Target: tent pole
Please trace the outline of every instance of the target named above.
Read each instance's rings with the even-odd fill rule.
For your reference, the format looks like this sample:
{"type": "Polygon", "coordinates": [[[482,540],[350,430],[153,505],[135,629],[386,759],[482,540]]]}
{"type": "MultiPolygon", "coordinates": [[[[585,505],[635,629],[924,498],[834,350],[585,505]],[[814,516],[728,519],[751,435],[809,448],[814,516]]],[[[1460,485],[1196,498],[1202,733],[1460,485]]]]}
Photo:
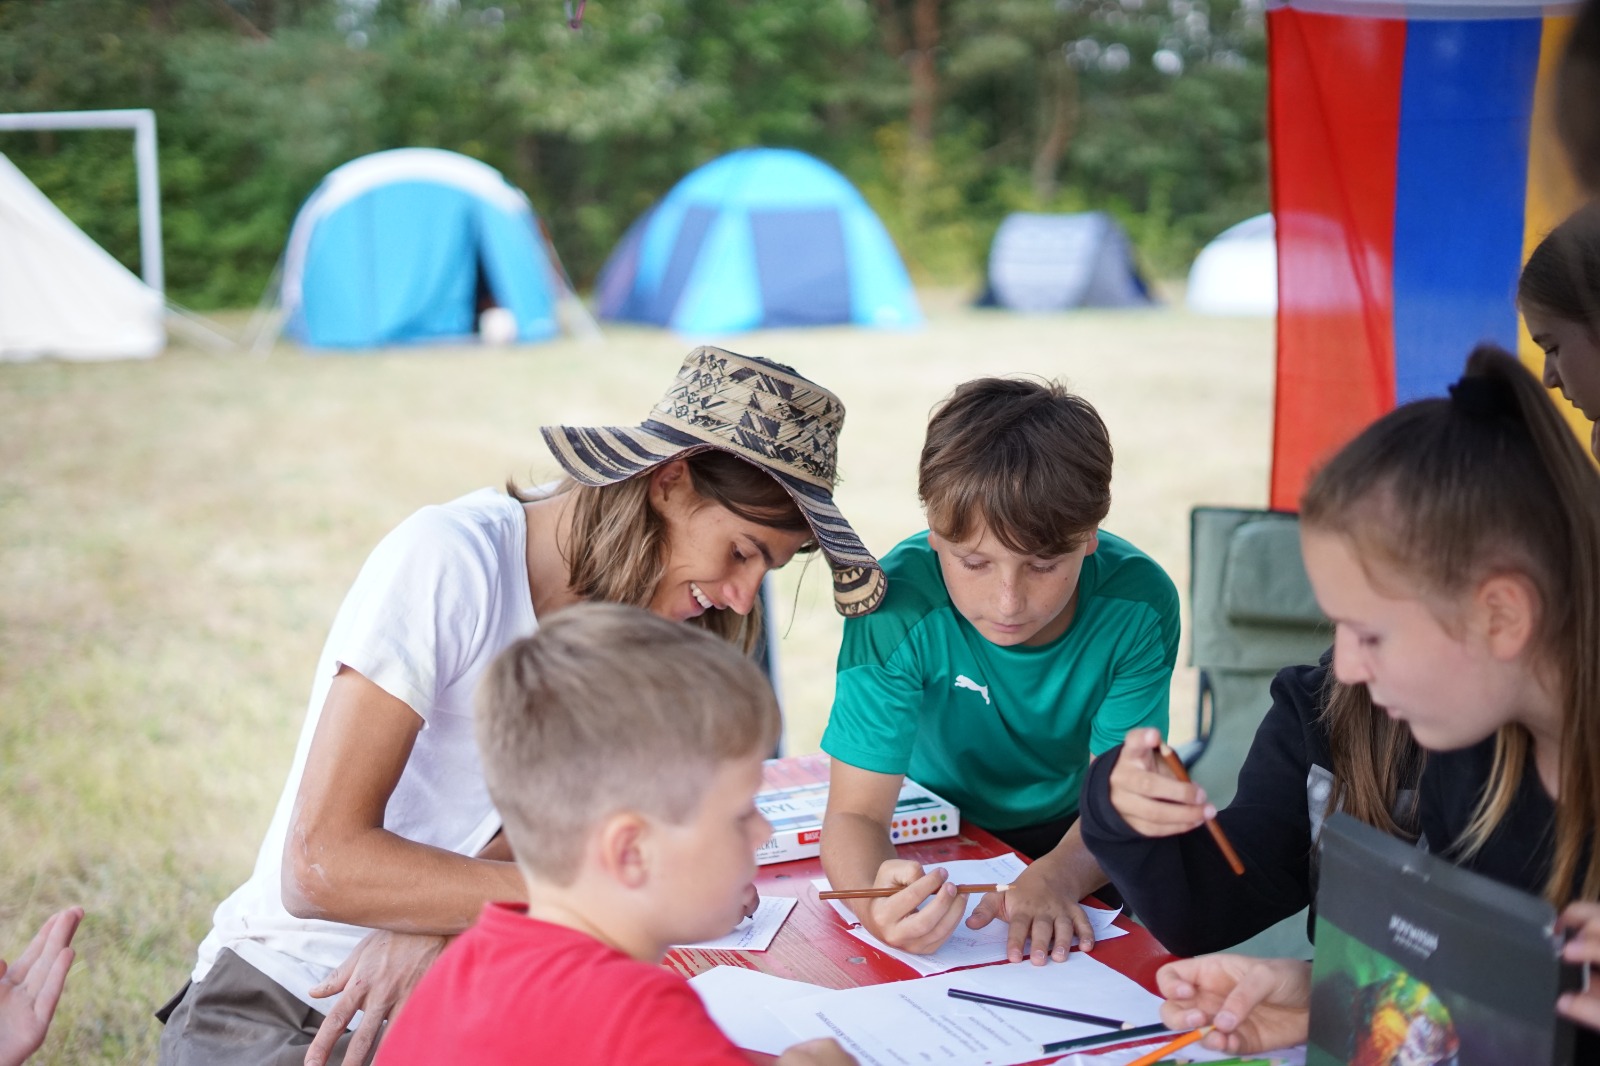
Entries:
{"type": "Polygon", "coordinates": [[[134,149],[138,188],[141,248],[141,272],[146,285],[164,296],[164,265],[161,233],[155,114],[151,109],[119,109],[98,111],[76,111],[0,114],[0,131],[96,129],[115,128],[134,130],[135,139],[134,149]]]}

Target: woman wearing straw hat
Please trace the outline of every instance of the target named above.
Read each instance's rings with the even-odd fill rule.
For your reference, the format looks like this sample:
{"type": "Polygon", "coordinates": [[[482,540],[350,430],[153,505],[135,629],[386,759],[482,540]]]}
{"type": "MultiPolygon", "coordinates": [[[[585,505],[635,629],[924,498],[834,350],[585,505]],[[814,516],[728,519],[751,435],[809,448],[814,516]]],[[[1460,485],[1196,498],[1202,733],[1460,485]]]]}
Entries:
{"type": "Polygon", "coordinates": [[[449,936],[469,926],[486,900],[521,899],[522,881],[500,838],[474,746],[471,712],[475,681],[496,653],[561,608],[586,599],[625,603],[708,629],[750,650],[759,633],[758,592],[763,575],[801,551],[821,550],[832,568],[837,609],[848,616],[870,612],[885,594],[882,571],[831,502],[843,406],[834,395],[781,365],[704,346],[689,354],[666,396],[639,427],[545,427],[541,433],[569,477],[550,493],[484,490],[414,514],[378,544],[346,597],[322,653],[295,759],[251,878],[219,907],[188,986],[161,1011],[163,1064],[364,1062],[382,1026],[449,936]]]}

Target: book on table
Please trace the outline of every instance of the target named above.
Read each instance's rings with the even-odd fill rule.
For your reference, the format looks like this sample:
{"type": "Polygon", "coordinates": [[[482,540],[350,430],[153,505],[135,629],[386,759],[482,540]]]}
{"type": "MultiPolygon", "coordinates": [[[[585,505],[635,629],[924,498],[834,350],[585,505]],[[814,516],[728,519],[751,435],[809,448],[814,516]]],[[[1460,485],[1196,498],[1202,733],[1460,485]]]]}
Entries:
{"type": "MultiPolygon", "coordinates": [[[[813,857],[820,853],[821,828],[828,795],[829,757],[822,753],[766,761],[762,786],[755,803],[772,825],[773,835],[757,852],[757,864],[768,864],[813,857]]],[[[960,811],[950,802],[908,778],[902,785],[890,826],[891,841],[896,844],[958,835],[960,811]]]]}
{"type": "Polygon", "coordinates": [[[1555,909],[1546,901],[1454,865],[1341,813],[1328,819],[1322,834],[1307,1066],[1410,1064],[1414,1066],[1471,1066],[1475,1063],[1558,1066],[1571,1062],[1573,1030],[1554,1010],[1559,994],[1577,986],[1578,970],[1561,961],[1555,909]]]}

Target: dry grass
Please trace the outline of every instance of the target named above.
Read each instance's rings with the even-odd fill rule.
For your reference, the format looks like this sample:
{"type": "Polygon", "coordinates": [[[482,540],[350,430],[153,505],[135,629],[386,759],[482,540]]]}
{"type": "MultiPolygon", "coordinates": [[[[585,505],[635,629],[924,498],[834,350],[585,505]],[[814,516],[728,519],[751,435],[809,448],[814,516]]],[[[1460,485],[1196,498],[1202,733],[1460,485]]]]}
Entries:
{"type": "MultiPolygon", "coordinates": [[[[42,1063],[109,1063],[150,1059],[158,1030],[149,1013],[181,984],[214,905],[246,875],[292,754],[315,658],[342,593],[376,539],[416,507],[506,479],[545,479],[556,472],[535,433],[539,424],[635,422],[663,390],[688,343],[656,332],[613,330],[604,344],[562,343],[503,352],[435,349],[317,360],[283,349],[266,361],[177,349],[149,364],[0,366],[0,807],[0,954],[14,955],[47,912],[72,901],[87,906],[81,953],[42,1063]]],[[[905,336],[844,330],[769,333],[728,341],[732,348],[789,362],[841,394],[849,409],[839,503],[875,552],[920,527],[913,472],[928,408],[960,380],[983,374],[1025,371],[1065,378],[1100,407],[1117,447],[1115,500],[1108,526],[1156,556],[1183,589],[1187,582],[1187,510],[1197,502],[1261,506],[1266,496],[1272,366],[1268,321],[1199,319],[1174,311],[1022,317],[968,310],[951,294],[929,294],[930,327],[905,336]]],[[[827,713],[839,624],[829,605],[825,567],[782,573],[782,675],[791,752],[815,751],[827,713]]],[[[1184,669],[1174,682],[1174,732],[1188,731],[1194,681],[1184,669]]]]}

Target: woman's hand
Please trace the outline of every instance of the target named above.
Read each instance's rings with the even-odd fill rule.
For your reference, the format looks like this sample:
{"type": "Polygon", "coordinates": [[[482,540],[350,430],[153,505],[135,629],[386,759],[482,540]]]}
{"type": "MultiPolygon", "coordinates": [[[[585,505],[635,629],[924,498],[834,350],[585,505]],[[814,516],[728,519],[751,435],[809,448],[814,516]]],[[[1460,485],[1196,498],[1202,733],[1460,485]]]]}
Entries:
{"type": "Polygon", "coordinates": [[[868,931],[890,946],[917,954],[930,954],[944,944],[965,912],[965,905],[942,868],[925,873],[920,863],[896,859],[881,863],[873,887],[903,887],[896,895],[869,900],[869,905],[857,911],[868,931]]]}
{"type": "Polygon", "coordinates": [[[0,1066],[18,1066],[43,1044],[61,994],[68,971],[76,954],[69,945],[83,916],[82,908],[72,907],[56,913],[46,920],[23,953],[9,968],[0,959],[0,1066]]]}
{"type": "Polygon", "coordinates": [[[1236,1054],[1249,1054],[1304,1043],[1308,1037],[1311,963],[1285,959],[1263,959],[1231,954],[1215,954],[1180,960],[1163,966],[1156,974],[1158,988],[1166,1000],[1161,1009],[1162,1022],[1173,1030],[1192,1030],[1208,1024],[1216,1028],[1202,1043],[1211,1050],[1236,1054]]]}
{"type": "Polygon", "coordinates": [[[1058,849],[1036,860],[1021,873],[1005,893],[987,893],[966,923],[969,928],[981,928],[997,917],[1009,922],[1007,957],[1010,962],[1020,962],[1024,956],[1024,946],[1031,940],[1030,958],[1034,965],[1044,965],[1047,960],[1065,962],[1075,935],[1084,951],[1093,950],[1094,930],[1078,899],[1083,895],[1076,880],[1056,857],[1058,849]]]}
{"type": "Polygon", "coordinates": [[[347,1047],[344,1061],[351,1064],[364,1063],[384,1024],[400,1008],[424,973],[450,940],[442,936],[409,934],[380,930],[367,935],[344,963],[323,983],[309,990],[314,999],[343,993],[327,1015],[305,1056],[305,1066],[325,1066],[328,1056],[358,1010],[364,1014],[347,1047]]]}
{"type": "MultiPolygon", "coordinates": [[[[1562,956],[1566,962],[1592,966],[1600,962],[1600,904],[1589,902],[1577,902],[1569,905],[1560,916],[1558,928],[1575,931],[1563,949],[1562,956]]],[[[1558,1001],[1558,1011],[1571,1020],[1592,1029],[1600,1030],[1600,987],[1591,986],[1588,990],[1564,993],[1558,1001]]]]}
{"type": "Polygon", "coordinates": [[[1162,739],[1158,730],[1142,728],[1129,731],[1109,779],[1111,805],[1134,830],[1147,837],[1162,837],[1180,834],[1195,829],[1216,816],[1216,808],[1207,804],[1204,791],[1198,785],[1177,781],[1162,763],[1159,753],[1162,739]]]}

